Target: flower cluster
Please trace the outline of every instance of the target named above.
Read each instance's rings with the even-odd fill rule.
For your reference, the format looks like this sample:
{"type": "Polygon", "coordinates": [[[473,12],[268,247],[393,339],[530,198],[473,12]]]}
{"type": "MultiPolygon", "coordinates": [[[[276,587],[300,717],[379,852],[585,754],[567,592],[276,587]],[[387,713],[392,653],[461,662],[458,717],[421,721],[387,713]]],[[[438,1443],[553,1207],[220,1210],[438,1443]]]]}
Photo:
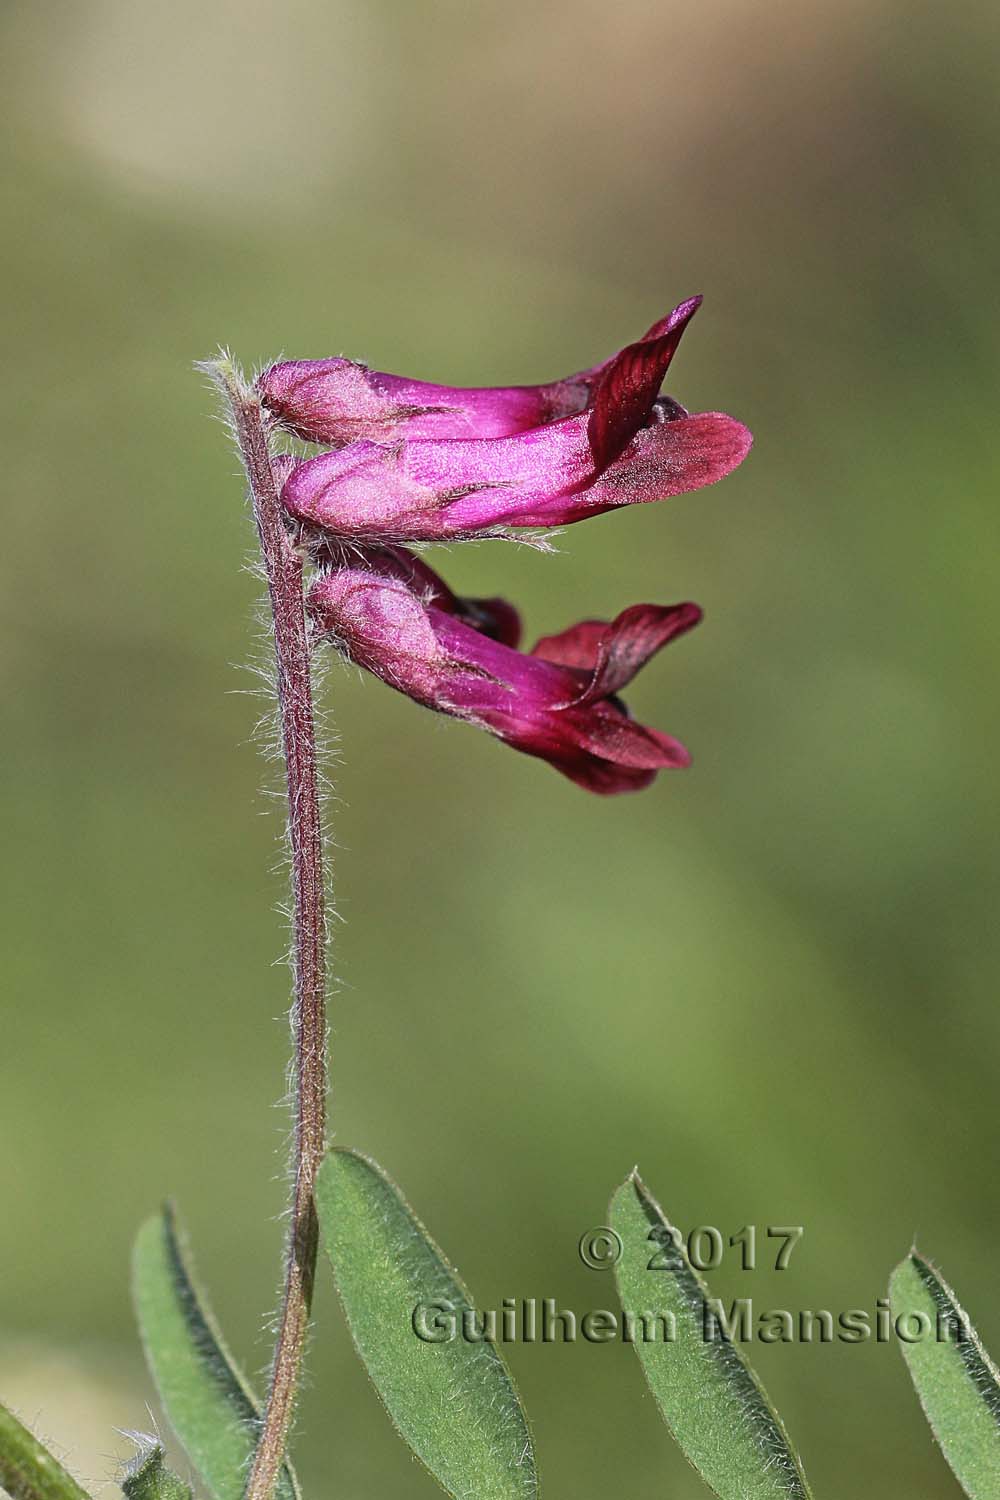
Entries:
{"type": "Polygon", "coordinates": [[[696,604],[631,606],[609,623],[589,619],[521,651],[519,613],[503,599],[460,599],[410,547],[415,544],[512,535],[523,529],[562,526],[625,505],[658,500],[716,482],[741,463],[752,441],[746,427],[723,413],[691,414],[659,388],[700,297],[683,302],[639,339],[600,365],[547,385],[465,389],[440,386],[381,373],[344,358],[278,363],[258,377],[258,396],[277,424],[326,450],[299,463],[286,455],[274,461],[284,509],[308,546],[319,571],[307,601],[315,629],[358,664],[421,704],[482,726],[519,750],[542,758],[589,791],[610,793],[646,787],[659,769],[687,765],[689,756],[680,742],[632,720],[617,694],[652,655],[702,617],[696,604]]]}

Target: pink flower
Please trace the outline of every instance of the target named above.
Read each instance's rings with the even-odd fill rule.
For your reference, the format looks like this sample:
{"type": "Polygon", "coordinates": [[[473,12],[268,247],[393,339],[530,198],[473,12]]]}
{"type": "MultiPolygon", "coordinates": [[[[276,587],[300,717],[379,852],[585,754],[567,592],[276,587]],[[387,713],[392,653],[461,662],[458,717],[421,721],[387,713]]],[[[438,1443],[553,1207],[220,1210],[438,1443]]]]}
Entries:
{"type": "MultiPolygon", "coordinates": [[[[284,427],[307,441],[337,446],[363,439],[389,443],[400,438],[458,439],[503,437],[582,412],[590,406],[594,391],[613,359],[553,383],[534,386],[467,388],[444,386],[375,371],[346,358],[281,362],[265,370],[255,382],[263,403],[284,427]]],[[[685,326],[703,299],[697,296],[679,305],[668,317],[657,322],[632,349],[660,344],[664,351],[657,388],[685,326]]]]}
{"type": "Polygon", "coordinates": [[[316,579],[309,594],[309,611],[318,632],[334,641],[347,657],[399,691],[430,708],[479,725],[522,752],[540,757],[586,789],[605,795],[649,786],[659,769],[688,766],[690,755],[679,741],[632,720],[617,695],[657,650],[701,620],[697,604],[631,606],[611,623],[586,620],[557,635],[542,638],[528,654],[515,649],[519,633],[516,611],[502,601],[462,601],[426,565],[397,547],[353,555],[316,579]]]}
{"type": "Polygon", "coordinates": [[[296,465],[283,485],[281,500],[292,517],[339,537],[371,541],[431,541],[504,534],[512,528],[546,528],[568,524],[624,505],[654,501],[717,482],[741,462],[753,441],[746,427],[723,413],[689,414],[671,398],[657,398],[662,378],[699,299],[692,299],[601,367],[589,393],[587,409],[503,437],[412,438],[390,443],[362,439],[296,465]]]}

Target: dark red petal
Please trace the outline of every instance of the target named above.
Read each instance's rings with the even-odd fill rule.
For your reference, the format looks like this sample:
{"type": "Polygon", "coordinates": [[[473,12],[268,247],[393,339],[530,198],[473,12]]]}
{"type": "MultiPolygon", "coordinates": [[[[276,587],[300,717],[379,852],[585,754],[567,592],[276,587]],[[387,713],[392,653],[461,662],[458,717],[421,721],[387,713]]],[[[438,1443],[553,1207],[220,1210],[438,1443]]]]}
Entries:
{"type": "Polygon", "coordinates": [[[665,319],[654,325],[642,340],[627,346],[609,362],[593,395],[588,428],[588,437],[596,472],[600,473],[618,458],[636,433],[647,421],[666,372],[686,327],[703,299],[699,296],[682,303],[665,319]]]}
{"type": "Polygon", "coordinates": [[[590,758],[579,762],[563,763],[552,759],[549,763],[576,784],[598,795],[608,795],[641,790],[650,785],[658,774],[657,770],[625,767],[597,759],[590,758]]]}
{"type": "Polygon", "coordinates": [[[521,619],[517,608],[501,597],[481,598],[458,597],[454,611],[463,621],[491,639],[514,650],[519,646],[522,630],[521,619]]]}
{"type": "Polygon", "coordinates": [[[647,661],[670,641],[698,624],[702,617],[701,607],[691,602],[670,606],[640,604],[627,608],[610,624],[595,620],[583,621],[559,634],[541,638],[530,653],[553,663],[591,672],[591,679],[571,704],[585,705],[616,694],[633,678],[647,661]]]}
{"type": "Polygon", "coordinates": [[[599,620],[584,620],[560,633],[540,638],[529,653],[556,664],[592,672],[597,662],[601,641],[610,627],[607,622],[599,620]]]}
{"type": "Polygon", "coordinates": [[[667,735],[631,720],[614,703],[604,703],[564,711],[560,737],[564,742],[555,752],[535,751],[576,783],[596,793],[605,795],[644,788],[650,784],[659,770],[684,768],[690,764],[690,756],[683,744],[667,735]]]}
{"type": "Polygon", "coordinates": [[[638,433],[627,451],[603,474],[594,476],[588,466],[581,480],[556,492],[543,490],[510,499],[499,489],[456,519],[452,535],[482,534],[487,524],[520,528],[549,528],[571,524],[629,505],[655,502],[712,484],[725,477],[743,461],[752,444],[752,435],[741,423],[722,413],[701,413],[650,424],[638,433]]]}
{"type": "Polygon", "coordinates": [[[599,642],[591,681],[577,702],[584,705],[616,694],[631,681],[648,660],[673,639],[693,628],[702,618],[702,610],[697,604],[686,602],[671,606],[640,604],[627,608],[606,629],[599,642]]]}
{"type": "Polygon", "coordinates": [[[658,769],[666,767],[687,767],[690,763],[690,755],[685,746],[670,736],[630,719],[616,704],[604,702],[567,710],[567,718],[572,715],[574,741],[585,751],[616,764],[637,769],[658,769]]]}

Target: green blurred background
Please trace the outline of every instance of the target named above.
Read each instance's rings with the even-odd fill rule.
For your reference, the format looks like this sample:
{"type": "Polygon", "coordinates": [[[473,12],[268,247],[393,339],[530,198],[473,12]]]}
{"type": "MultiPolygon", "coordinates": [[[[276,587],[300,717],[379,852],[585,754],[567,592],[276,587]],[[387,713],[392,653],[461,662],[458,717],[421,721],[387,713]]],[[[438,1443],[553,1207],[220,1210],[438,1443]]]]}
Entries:
{"type": "MultiPolygon", "coordinates": [[[[336,735],[336,889],[333,1122],[338,1140],[370,1150],[397,1178],[488,1308],[504,1297],[553,1296],[577,1311],[614,1306],[610,1278],[583,1268],[575,1246],[634,1162],[680,1224],[802,1223],[806,1234],[784,1274],[725,1266],[714,1286],[767,1307],[871,1309],[913,1236],[941,1263],[996,1353],[1000,1340],[995,1271],[998,1053],[996,545],[998,10],[886,0],[666,3],[402,4],[387,0],[140,4],[93,0],[4,7],[6,422],[2,607],[4,1019],[0,1072],[0,1394],[55,1441],[86,1480],[109,1481],[118,1427],[148,1427],[152,1397],[132,1328],[125,1273],[133,1230],[167,1192],[177,1197],[230,1342],[253,1370],[265,1365],[282,1235],[286,994],[273,779],[253,745],[256,586],[236,461],[192,362],[226,341],[245,362],[342,352],[431,380],[477,383],[544,380],[600,359],[692,291],[707,296],[668,385],[689,406],[730,410],[758,435],[750,461],[721,487],[569,530],[555,558],[495,543],[451,550],[444,571],[463,591],[509,593],[536,635],[637,600],[699,599],[707,623],[649,668],[629,695],[635,712],[687,741],[697,766],[634,798],[592,799],[545,767],[333,665],[323,693],[336,735]]],[[[818,1495],[944,1499],[958,1490],[928,1436],[896,1347],[758,1347],[752,1354],[802,1451],[818,1495]]],[[[511,1349],[549,1494],[701,1496],[702,1488],[661,1427],[629,1350],[585,1345],[511,1349]]],[[[325,1274],[297,1449],[307,1495],[428,1497],[436,1490],[393,1435],[357,1365],[325,1274]]]]}

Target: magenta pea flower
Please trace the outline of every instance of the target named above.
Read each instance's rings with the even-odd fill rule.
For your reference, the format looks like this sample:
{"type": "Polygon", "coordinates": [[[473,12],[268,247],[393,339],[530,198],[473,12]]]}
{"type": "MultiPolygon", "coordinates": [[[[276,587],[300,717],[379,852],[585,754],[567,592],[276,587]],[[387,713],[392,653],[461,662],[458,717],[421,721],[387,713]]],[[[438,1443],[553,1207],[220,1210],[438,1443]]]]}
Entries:
{"type": "Polygon", "coordinates": [[[282,488],[282,502],[292,517],[341,537],[369,541],[434,541],[507,534],[513,529],[559,527],[624,505],[654,501],[717,482],[743,461],[752,437],[742,424],[721,412],[690,414],[673,399],[658,397],[660,384],[682,334],[701,299],[692,299],[599,369],[583,410],[501,437],[410,438],[385,443],[363,438],[294,466],[282,488]]]}
{"type": "Polygon", "coordinates": [[[632,720],[617,694],[664,644],[698,624],[702,612],[695,604],[631,606],[609,623],[587,619],[559,634],[542,638],[528,653],[517,650],[517,613],[502,601],[461,601],[421,562],[397,547],[356,554],[316,579],[309,594],[309,611],[318,634],[330,638],[349,659],[416,701],[445,714],[477,724],[520,751],[543,759],[576,783],[600,795],[637,790],[650,784],[660,769],[688,766],[690,755],[678,740],[632,720]]]}
{"type": "MultiPolygon", "coordinates": [[[[500,438],[582,412],[590,407],[595,389],[606,371],[626,350],[613,359],[551,383],[532,386],[464,388],[444,386],[375,371],[347,358],[289,361],[272,365],[257,378],[256,387],[265,406],[284,427],[307,441],[338,447],[363,438],[386,443],[401,438],[500,438]]],[[[662,377],[685,326],[703,299],[697,297],[687,300],[655,324],[630,350],[659,346],[662,377]]]]}

